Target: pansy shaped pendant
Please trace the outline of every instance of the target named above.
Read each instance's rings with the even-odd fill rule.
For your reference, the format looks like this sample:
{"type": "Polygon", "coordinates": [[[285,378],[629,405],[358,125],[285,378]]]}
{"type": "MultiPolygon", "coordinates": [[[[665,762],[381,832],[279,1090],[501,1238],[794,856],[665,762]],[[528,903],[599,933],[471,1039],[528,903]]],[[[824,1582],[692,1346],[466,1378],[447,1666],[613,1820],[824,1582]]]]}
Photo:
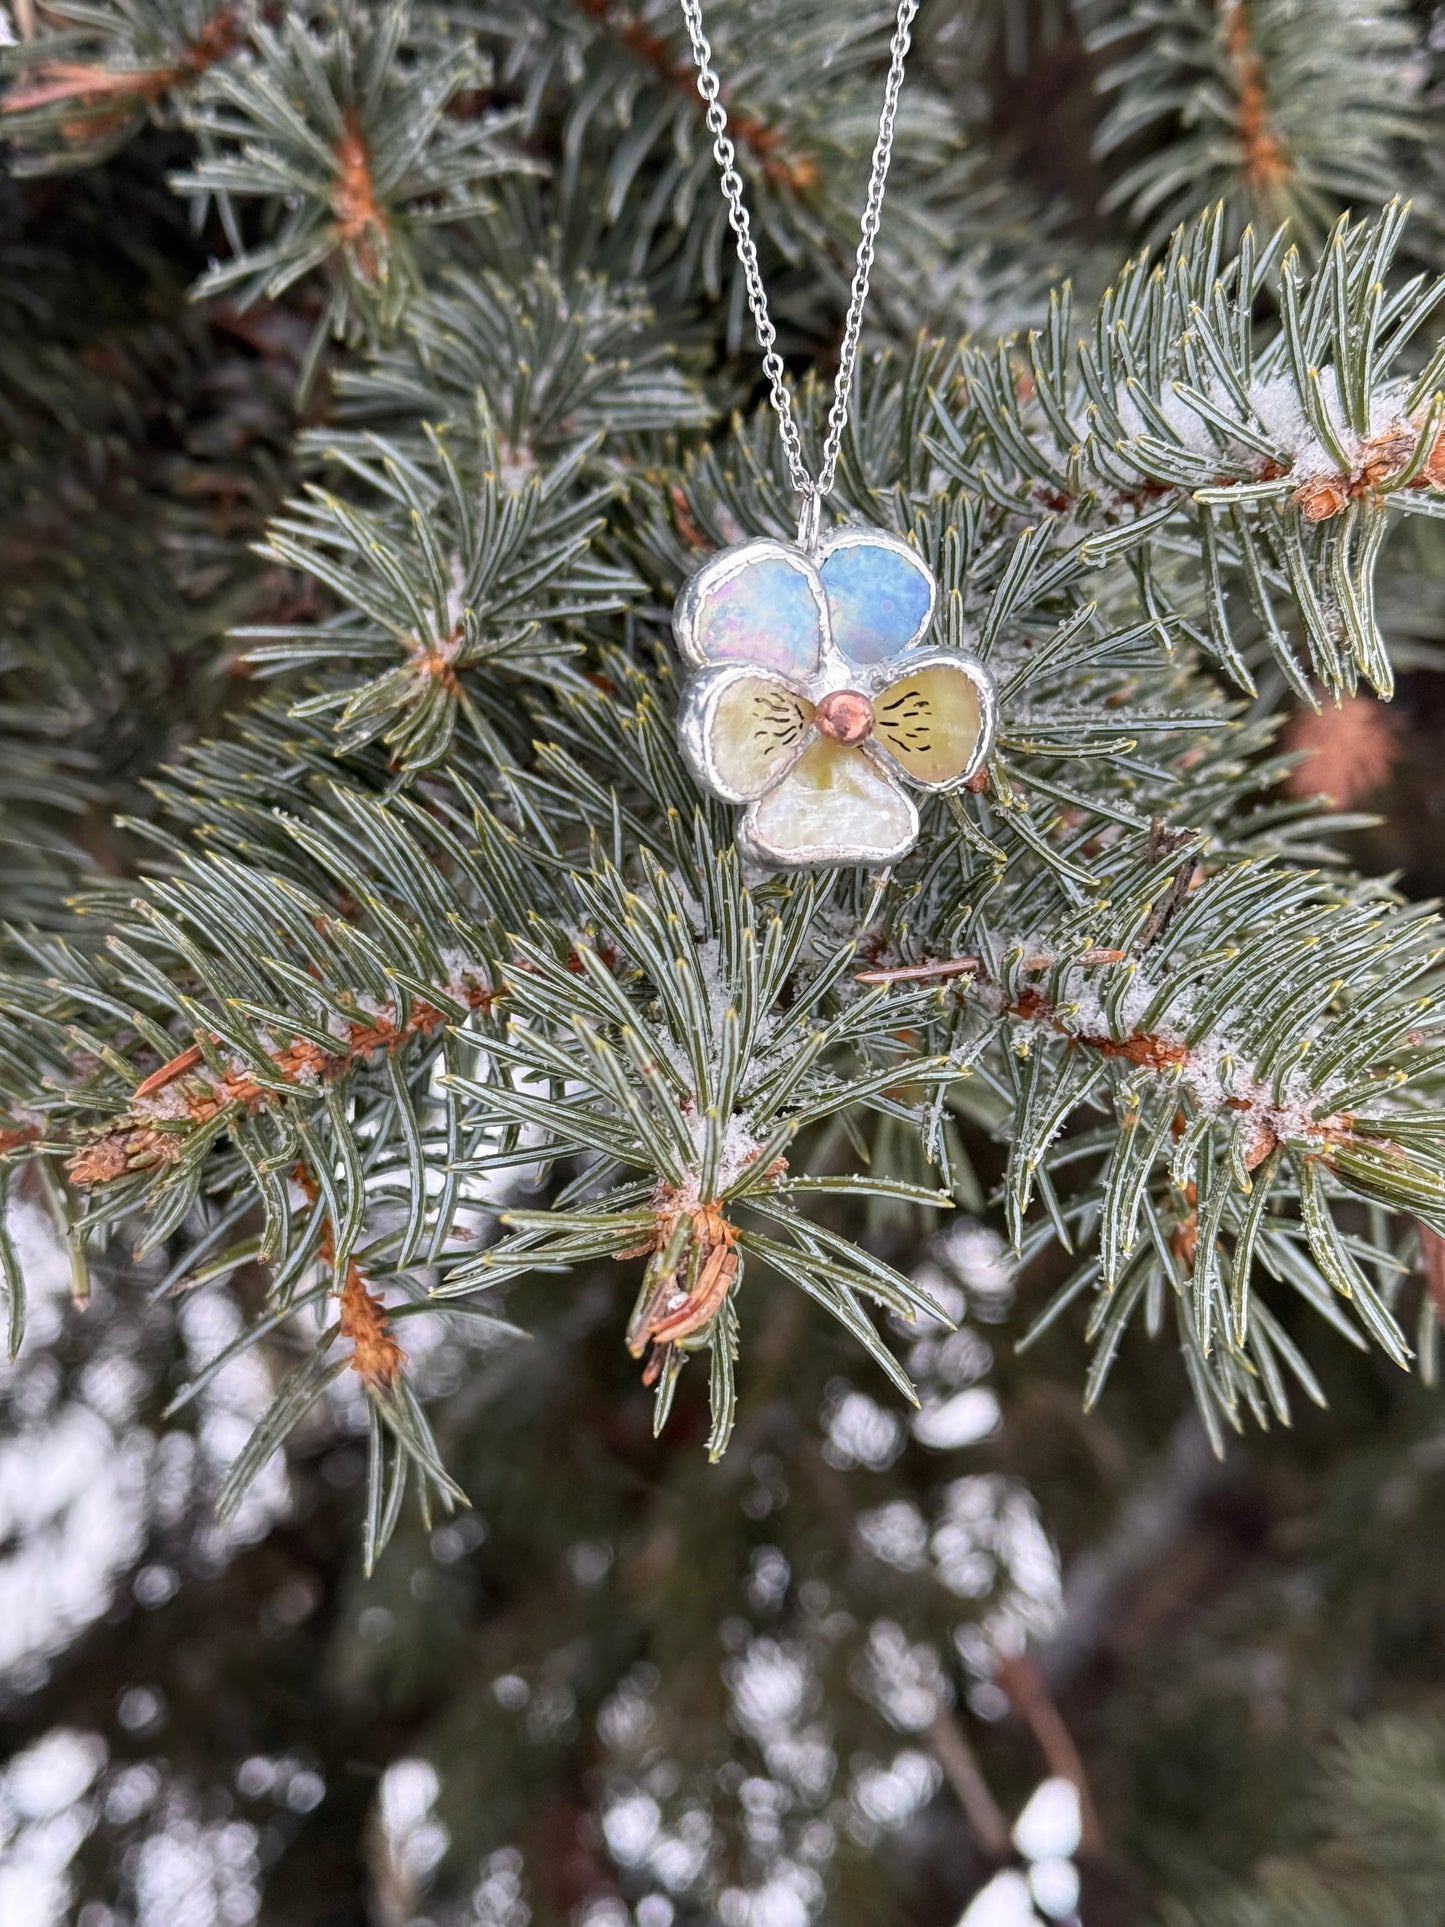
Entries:
{"type": "Polygon", "coordinates": [[[679,723],[682,747],[697,781],[725,801],[747,806],[736,836],[744,855],[774,867],[889,863],[907,854],[919,832],[918,808],[899,782],[935,792],[960,786],[981,766],[992,744],[997,706],[992,682],[981,662],[951,650],[918,650],[937,608],[936,580],[922,558],[902,539],[873,529],[843,528],[824,535],[812,552],[764,537],[717,553],[685,586],[674,609],[674,630],[681,657],[694,671],[684,688],[679,723]]]}

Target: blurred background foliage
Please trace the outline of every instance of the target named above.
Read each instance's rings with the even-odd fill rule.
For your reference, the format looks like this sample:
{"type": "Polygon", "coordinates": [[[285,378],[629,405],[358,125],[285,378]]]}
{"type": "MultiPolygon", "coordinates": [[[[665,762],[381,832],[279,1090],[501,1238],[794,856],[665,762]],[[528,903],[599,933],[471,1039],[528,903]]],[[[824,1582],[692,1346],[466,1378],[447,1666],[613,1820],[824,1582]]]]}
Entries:
{"type": "MultiPolygon", "coordinates": [[[[921,1394],[913,1411],[804,1297],[775,1285],[743,1306],[748,1391],[728,1458],[708,1465],[706,1387],[684,1380],[664,1435],[617,1335],[621,1290],[611,1261],[508,1285],[517,1342],[463,1314],[405,1321],[409,1376],[469,1508],[425,1523],[408,1507],[372,1577],[361,1570],[369,1405],[354,1376],[335,1379],[222,1523],[216,1494],[299,1349],[285,1326],[233,1355],[173,1414],[168,1406],[265,1310],[265,1266],[132,1257],[120,1238],[82,1293],[38,1165],[12,1184],[8,1235],[29,1279],[30,1331],[6,1387],[0,1458],[0,1918],[19,1927],[675,1927],[996,1927],[1080,1919],[1090,1927],[1427,1927],[1445,1896],[1445,1427],[1435,1386],[1342,1343],[1310,1353],[1328,1403],[1214,1453],[1171,1360],[1130,1330],[1103,1406],[1081,1414],[1077,1335],[1056,1324],[1024,1355],[1014,1348],[1061,1278],[1049,1255],[1019,1268],[980,1211],[1004,1158],[985,1132],[963,1128],[976,1194],[943,1228],[907,1212],[847,1221],[957,1321],[884,1328],[921,1394]]],[[[420,333],[367,363],[417,276],[403,219],[386,277],[369,268],[364,207],[340,269],[312,258],[304,219],[263,232],[215,154],[222,133],[273,108],[239,83],[188,109],[159,80],[196,24],[179,6],[66,9],[74,65],[116,59],[115,16],[137,23],[124,86],[44,94],[22,60],[10,99],[12,175],[0,180],[0,825],[0,884],[9,921],[67,928],[64,875],[134,876],[162,769],[251,710],[266,682],[235,632],[322,636],[336,609],[266,527],[317,460],[378,420],[413,435],[411,341],[454,341],[445,275],[429,278],[420,333]]],[[[1123,250],[1218,194],[1233,224],[1286,217],[1317,238],[1339,206],[1420,184],[1411,248],[1438,269],[1438,65],[1445,27],[1429,6],[1273,1],[1227,4],[937,0],[920,21],[919,121],[889,202],[894,266],[877,295],[892,334],[935,323],[985,339],[1031,312],[1062,264],[1092,301],[1123,250]],[[1235,138],[1252,85],[1287,101],[1296,193],[1235,138]]],[[[644,269],[694,372],[650,372],[648,320],[601,316],[600,392],[516,407],[551,460],[583,444],[603,417],[642,434],[694,426],[752,398],[752,364],[705,151],[647,93],[661,58],[652,12],[551,0],[529,8],[438,8],[486,40],[488,65],[466,73],[423,49],[418,87],[447,138],[401,198],[497,196],[529,217],[530,173],[491,181],[494,140],[566,169],[586,145],[559,106],[588,59],[613,168],[610,246],[644,269]],[[629,191],[644,162],[667,184],[648,200],[629,191]]],[[[1286,796],[1327,793],[1354,861],[1421,900],[1445,890],[1445,679],[1434,665],[1445,609],[1433,523],[1395,537],[1378,594],[1400,679],[1390,708],[1361,693],[1319,714],[1288,701],[1286,796]]],[[[753,156],[783,179],[763,217],[791,348],[812,353],[833,326],[860,139],[818,89],[753,156]]],[[[451,267],[494,290],[474,352],[519,370],[553,323],[546,277],[529,290],[500,242],[463,231],[451,267]]],[[[1426,1234],[1406,1301],[1445,1304],[1445,1245],[1426,1234]]],[[[586,235],[550,233],[559,284],[587,262],[586,235]]],[[[17,4],[8,23],[21,42],[56,19],[17,4]]],[[[763,56],[735,84],[771,100],[763,56]]],[[[840,9],[818,9],[808,31],[831,45],[840,9]]],[[[501,456],[520,439],[497,411],[501,456]]]]}

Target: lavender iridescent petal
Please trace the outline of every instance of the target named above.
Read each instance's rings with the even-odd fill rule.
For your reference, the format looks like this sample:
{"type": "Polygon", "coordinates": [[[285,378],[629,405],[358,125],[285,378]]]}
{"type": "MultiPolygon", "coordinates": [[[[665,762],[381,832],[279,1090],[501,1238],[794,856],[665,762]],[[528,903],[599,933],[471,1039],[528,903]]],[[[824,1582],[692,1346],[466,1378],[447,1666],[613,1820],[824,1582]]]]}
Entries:
{"type": "Polygon", "coordinates": [[[695,636],[704,659],[709,662],[741,661],[768,667],[785,674],[806,677],[817,667],[821,638],[821,615],[813,583],[806,567],[773,553],[752,560],[706,589],[695,622],[695,636]]]}
{"type": "Polygon", "coordinates": [[[932,578],[921,558],[895,544],[862,540],[839,546],[826,556],[819,568],[829,607],[834,643],[847,661],[865,667],[892,659],[920,637],[929,617],[933,599],[932,578]]]}

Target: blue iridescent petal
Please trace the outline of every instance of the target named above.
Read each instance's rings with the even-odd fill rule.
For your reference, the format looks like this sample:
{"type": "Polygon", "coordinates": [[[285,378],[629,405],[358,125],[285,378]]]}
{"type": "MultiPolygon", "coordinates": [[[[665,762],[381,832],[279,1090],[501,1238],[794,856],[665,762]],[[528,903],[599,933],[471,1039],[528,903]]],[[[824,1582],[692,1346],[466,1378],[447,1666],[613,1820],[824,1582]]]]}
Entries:
{"type": "Polygon", "coordinates": [[[676,622],[679,645],[690,660],[707,663],[748,662],[804,679],[816,669],[820,653],[823,617],[815,575],[804,558],[781,554],[777,544],[762,541],[717,558],[683,593],[676,622]]]}
{"type": "Polygon", "coordinates": [[[820,571],[828,603],[834,644],[847,661],[865,667],[890,660],[912,645],[924,632],[932,613],[934,594],[933,578],[922,558],[900,542],[847,535],[822,559],[820,571]]]}

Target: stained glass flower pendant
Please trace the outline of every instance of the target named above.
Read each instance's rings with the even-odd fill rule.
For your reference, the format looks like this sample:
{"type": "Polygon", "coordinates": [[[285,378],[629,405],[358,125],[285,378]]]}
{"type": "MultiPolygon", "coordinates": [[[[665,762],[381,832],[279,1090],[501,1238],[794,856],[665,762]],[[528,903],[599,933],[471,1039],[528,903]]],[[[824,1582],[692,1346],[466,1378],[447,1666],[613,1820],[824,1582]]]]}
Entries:
{"type": "Polygon", "coordinates": [[[992,744],[997,711],[993,682],[982,663],[957,651],[919,648],[936,613],[937,589],[932,572],[911,545],[875,529],[843,528],[824,535],[812,551],[763,537],[714,555],[683,588],[672,618],[678,648],[691,673],[683,693],[679,722],[683,751],[698,782],[726,802],[747,805],[736,836],[744,855],[774,867],[889,864],[907,854],[919,832],[918,810],[903,785],[934,792],[959,787],[980,768],[992,744]]]}

